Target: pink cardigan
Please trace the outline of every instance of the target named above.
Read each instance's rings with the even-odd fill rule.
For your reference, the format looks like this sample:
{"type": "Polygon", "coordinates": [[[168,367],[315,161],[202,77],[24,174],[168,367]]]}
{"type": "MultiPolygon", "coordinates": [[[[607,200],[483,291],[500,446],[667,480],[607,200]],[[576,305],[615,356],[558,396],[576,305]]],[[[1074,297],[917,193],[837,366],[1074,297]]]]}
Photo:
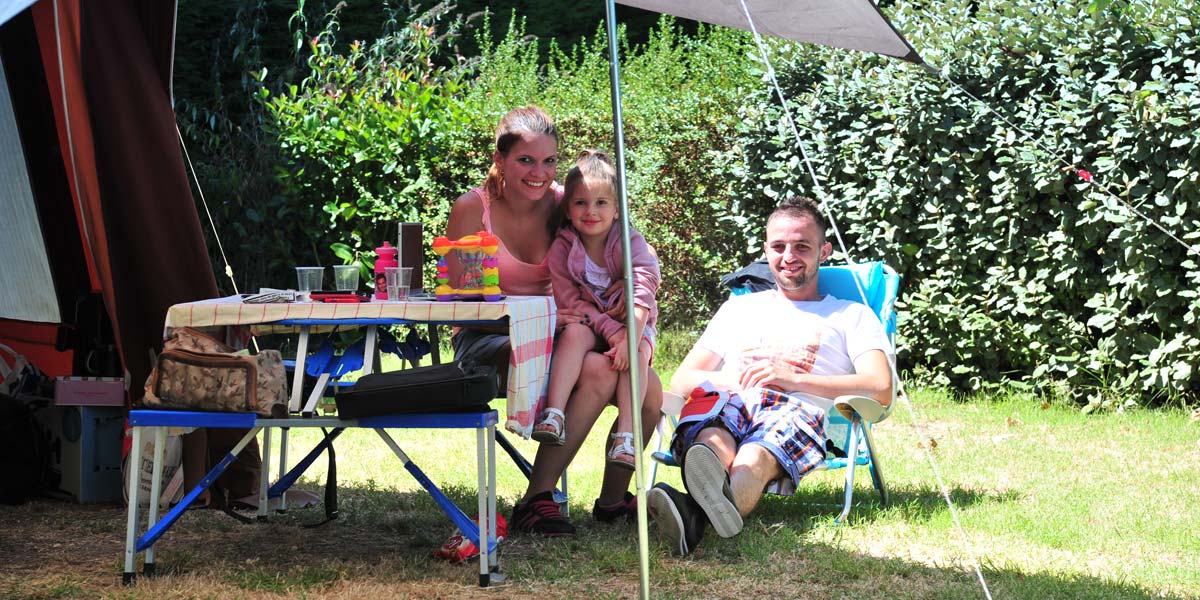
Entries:
{"type": "MultiPolygon", "coordinates": [[[[561,310],[568,308],[574,309],[588,316],[593,330],[604,341],[625,327],[623,266],[620,230],[616,227],[611,228],[605,243],[605,267],[614,278],[613,283],[600,298],[585,284],[586,251],[575,230],[569,224],[560,229],[548,253],[548,261],[553,291],[557,307],[561,310]]],[[[631,230],[631,243],[635,304],[650,311],[642,336],[654,345],[658,312],[656,296],[660,282],[659,262],[642,235],[635,230],[631,230]]]]}

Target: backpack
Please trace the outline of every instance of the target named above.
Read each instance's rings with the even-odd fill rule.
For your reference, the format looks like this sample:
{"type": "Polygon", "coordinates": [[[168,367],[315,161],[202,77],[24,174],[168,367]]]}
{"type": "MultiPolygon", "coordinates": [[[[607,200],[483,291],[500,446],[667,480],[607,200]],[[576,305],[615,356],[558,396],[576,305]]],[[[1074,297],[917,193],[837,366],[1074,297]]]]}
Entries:
{"type": "Polygon", "coordinates": [[[26,402],[5,393],[0,393],[0,464],[5,465],[5,474],[0,479],[0,504],[16,505],[21,504],[47,490],[58,486],[50,483],[52,475],[50,450],[48,436],[36,421],[30,406],[26,402]]]}

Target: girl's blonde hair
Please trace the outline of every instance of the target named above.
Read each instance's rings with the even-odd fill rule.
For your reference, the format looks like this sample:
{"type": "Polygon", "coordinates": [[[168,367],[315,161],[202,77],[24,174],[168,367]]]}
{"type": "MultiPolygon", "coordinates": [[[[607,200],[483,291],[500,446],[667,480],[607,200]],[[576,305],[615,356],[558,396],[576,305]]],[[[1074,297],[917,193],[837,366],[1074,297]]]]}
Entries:
{"type": "Polygon", "coordinates": [[[585,179],[595,182],[608,184],[615,196],[618,192],[618,179],[617,172],[608,155],[603,151],[596,149],[586,149],[580,153],[575,164],[567,174],[564,185],[563,219],[566,220],[566,207],[567,203],[585,179]]]}
{"type": "MultiPolygon", "coordinates": [[[[535,104],[510,110],[500,121],[497,127],[495,143],[495,150],[502,156],[506,156],[516,142],[527,136],[547,135],[553,138],[557,147],[559,140],[558,130],[552,118],[535,104]]],[[[490,198],[498,198],[503,188],[503,175],[498,165],[493,161],[483,185],[484,190],[490,198]]]]}

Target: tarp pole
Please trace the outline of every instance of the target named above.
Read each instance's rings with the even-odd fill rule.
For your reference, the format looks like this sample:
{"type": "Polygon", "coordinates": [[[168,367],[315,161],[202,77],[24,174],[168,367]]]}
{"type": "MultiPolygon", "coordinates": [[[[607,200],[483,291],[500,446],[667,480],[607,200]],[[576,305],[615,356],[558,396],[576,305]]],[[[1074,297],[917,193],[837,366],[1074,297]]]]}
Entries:
{"type": "Polygon", "coordinates": [[[642,336],[636,325],[630,233],[631,221],[626,181],[625,156],[615,4],[615,0],[606,0],[610,77],[617,173],[625,290],[626,324],[630,376],[633,434],[635,448],[635,483],[640,579],[640,598],[649,599],[648,560],[648,537],[644,458],[641,413],[643,400],[640,394],[638,347],[642,336]]]}

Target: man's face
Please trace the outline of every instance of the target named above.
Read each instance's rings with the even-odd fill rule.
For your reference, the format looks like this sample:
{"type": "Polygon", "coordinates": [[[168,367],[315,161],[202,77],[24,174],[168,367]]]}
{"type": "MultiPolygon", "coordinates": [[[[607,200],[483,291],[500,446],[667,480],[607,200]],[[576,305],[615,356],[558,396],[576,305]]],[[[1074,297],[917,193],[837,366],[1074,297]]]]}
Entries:
{"type": "Polygon", "coordinates": [[[824,240],[823,232],[815,221],[809,216],[779,215],[768,223],[764,248],[769,266],[780,290],[791,300],[816,300],[817,269],[828,256],[832,246],[824,240]]]}

